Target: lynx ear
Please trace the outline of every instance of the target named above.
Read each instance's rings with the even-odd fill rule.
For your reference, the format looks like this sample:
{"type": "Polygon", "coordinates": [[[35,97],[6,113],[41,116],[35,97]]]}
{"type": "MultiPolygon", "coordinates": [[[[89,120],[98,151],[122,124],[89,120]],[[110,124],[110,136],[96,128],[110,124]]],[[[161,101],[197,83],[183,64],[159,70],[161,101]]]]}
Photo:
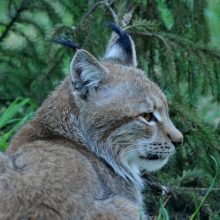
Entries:
{"type": "Polygon", "coordinates": [[[86,51],[81,49],[76,52],[76,53],[71,63],[70,68],[72,80],[73,88],[74,86],[74,91],[84,98],[86,98],[88,94],[94,91],[98,88],[106,73],[106,71],[105,67],[101,65],[97,59],[89,53],[86,51]]]}
{"type": "Polygon", "coordinates": [[[115,24],[111,23],[107,23],[107,26],[115,32],[116,33],[113,33],[108,45],[104,58],[104,60],[112,60],[119,63],[123,65],[130,66],[137,66],[137,61],[135,47],[134,43],[132,39],[129,34],[124,31],[118,26],[115,24]]]}

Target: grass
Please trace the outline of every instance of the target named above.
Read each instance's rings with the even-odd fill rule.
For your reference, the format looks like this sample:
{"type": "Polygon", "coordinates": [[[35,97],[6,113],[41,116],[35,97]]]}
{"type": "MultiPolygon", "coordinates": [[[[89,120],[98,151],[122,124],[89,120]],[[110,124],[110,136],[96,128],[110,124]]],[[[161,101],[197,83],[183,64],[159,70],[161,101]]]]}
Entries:
{"type": "Polygon", "coordinates": [[[160,212],[158,217],[157,220],[170,220],[168,212],[166,208],[165,209],[165,205],[161,200],[160,202],[160,212]]]}
{"type": "Polygon", "coordinates": [[[197,206],[195,211],[190,218],[190,220],[200,219],[199,215],[199,211],[202,206],[210,193],[212,190],[216,181],[218,174],[218,164],[215,158],[215,156],[214,158],[211,154],[210,156],[213,161],[214,161],[215,167],[215,175],[209,188],[207,192],[198,206],[197,206]]]}
{"type": "Polygon", "coordinates": [[[33,114],[35,107],[34,103],[29,99],[27,98],[21,98],[19,97],[6,108],[7,109],[2,110],[0,118],[0,136],[1,134],[0,141],[0,151],[4,151],[8,148],[8,143],[10,139],[19,127],[20,127],[33,116],[33,114]]]}

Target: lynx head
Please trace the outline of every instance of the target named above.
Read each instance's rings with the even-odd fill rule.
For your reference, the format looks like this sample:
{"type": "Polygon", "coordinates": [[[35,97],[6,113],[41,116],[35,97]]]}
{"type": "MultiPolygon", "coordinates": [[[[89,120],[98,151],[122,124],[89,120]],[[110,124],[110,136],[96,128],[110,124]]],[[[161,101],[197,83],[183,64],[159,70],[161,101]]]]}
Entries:
{"type": "Polygon", "coordinates": [[[76,117],[81,134],[86,145],[95,153],[106,161],[119,175],[136,183],[141,185],[140,171],[153,171],[157,170],[167,163],[168,159],[175,152],[175,145],[182,143],[183,137],[179,130],[177,130],[169,118],[168,107],[166,98],[157,85],[148,78],[143,71],[137,68],[136,54],[134,44],[129,34],[123,31],[117,26],[109,23],[109,27],[115,32],[112,37],[108,46],[103,60],[99,61],[87,51],[79,49],[74,56],[70,66],[71,76],[72,92],[80,113],[76,117]]]}

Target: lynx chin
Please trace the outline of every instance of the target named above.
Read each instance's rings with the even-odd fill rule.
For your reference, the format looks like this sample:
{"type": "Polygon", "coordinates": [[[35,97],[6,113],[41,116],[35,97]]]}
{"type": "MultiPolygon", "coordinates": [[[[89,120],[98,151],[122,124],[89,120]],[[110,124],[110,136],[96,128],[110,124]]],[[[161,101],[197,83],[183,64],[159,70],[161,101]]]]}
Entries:
{"type": "MultiPolygon", "coordinates": [[[[114,24],[108,24],[113,33],[102,61],[98,60],[86,50],[80,49],[76,46],[77,50],[70,65],[70,74],[43,103],[32,120],[22,127],[11,141],[7,154],[0,153],[0,220],[112,220],[133,220],[144,219],[148,219],[147,213],[141,213],[140,209],[142,202],[141,192],[143,185],[141,173],[158,170],[165,165],[170,157],[175,151],[175,145],[183,143],[183,135],[177,130],[169,118],[167,101],[165,96],[156,84],[149,79],[143,71],[137,68],[137,61],[135,47],[130,35],[114,24]]],[[[61,39],[60,43],[74,48],[74,44],[61,39]]]]}

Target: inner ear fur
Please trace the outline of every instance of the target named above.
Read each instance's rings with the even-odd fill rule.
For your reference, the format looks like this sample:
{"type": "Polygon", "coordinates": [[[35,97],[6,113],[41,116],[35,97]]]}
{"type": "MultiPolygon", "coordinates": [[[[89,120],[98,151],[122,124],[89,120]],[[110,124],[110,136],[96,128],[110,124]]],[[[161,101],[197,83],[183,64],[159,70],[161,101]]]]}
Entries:
{"type": "Polygon", "coordinates": [[[104,60],[111,60],[126,66],[137,66],[137,61],[136,54],[135,45],[131,37],[128,33],[124,31],[117,25],[112,23],[108,23],[108,27],[112,29],[114,31],[111,38],[109,42],[105,53],[104,60]]]}
{"type": "Polygon", "coordinates": [[[76,53],[72,60],[70,67],[71,77],[74,91],[80,95],[85,98],[93,91],[97,90],[97,89],[100,85],[105,77],[105,75],[107,72],[106,68],[92,55],[88,52],[82,49],[81,49],[76,52],[76,53]]]}

